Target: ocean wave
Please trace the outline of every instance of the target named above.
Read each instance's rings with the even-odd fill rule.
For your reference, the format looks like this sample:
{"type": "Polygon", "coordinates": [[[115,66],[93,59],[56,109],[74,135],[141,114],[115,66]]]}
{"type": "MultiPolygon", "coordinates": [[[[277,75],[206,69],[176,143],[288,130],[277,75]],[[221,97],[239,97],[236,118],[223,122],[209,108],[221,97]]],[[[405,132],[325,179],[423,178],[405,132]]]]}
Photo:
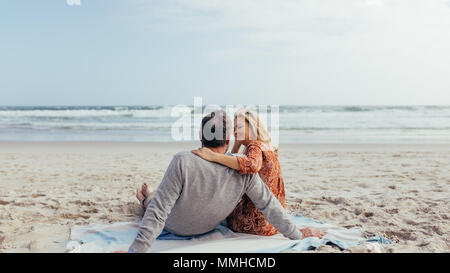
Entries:
{"type": "Polygon", "coordinates": [[[160,129],[166,130],[172,128],[172,123],[107,123],[63,123],[41,122],[22,122],[16,123],[12,122],[14,123],[1,124],[1,127],[7,129],[7,128],[14,129],[57,129],[90,130],[162,130],[160,129]]]}
{"type": "Polygon", "coordinates": [[[279,107],[281,113],[287,113],[310,112],[372,112],[395,111],[414,112],[418,112],[426,110],[439,111],[450,111],[450,106],[432,106],[434,105],[426,106],[350,106],[310,106],[284,105],[279,107]]]}
{"type": "Polygon", "coordinates": [[[280,126],[279,130],[294,131],[346,131],[355,130],[353,131],[362,130],[368,130],[372,131],[381,130],[450,130],[450,126],[446,127],[438,127],[434,126],[424,127],[410,127],[406,126],[388,127],[291,127],[287,126],[287,127],[280,126]]]}
{"type": "MultiPolygon", "coordinates": [[[[324,136],[332,139],[336,136],[347,138],[359,135],[368,135],[376,139],[404,136],[413,136],[419,138],[426,139],[439,137],[450,142],[450,106],[323,106],[297,106],[284,105],[279,107],[279,127],[280,135],[305,136],[324,136]]],[[[133,139],[140,136],[149,134],[157,136],[170,134],[172,126],[179,117],[171,117],[173,106],[122,106],[60,106],[42,107],[38,106],[26,107],[0,107],[0,125],[1,135],[7,135],[11,138],[18,137],[31,137],[38,135],[51,137],[57,135],[69,136],[74,138],[78,136],[86,138],[109,135],[116,137],[133,139]]],[[[273,133],[270,112],[267,116],[261,115],[262,121],[267,125],[270,132],[273,133]]],[[[191,131],[194,125],[192,120],[191,131]]]]}
{"type": "Polygon", "coordinates": [[[56,109],[48,110],[43,109],[25,110],[0,110],[0,117],[18,117],[41,118],[61,118],[72,119],[94,117],[145,117],[151,118],[154,117],[170,117],[171,110],[168,108],[157,108],[153,109],[120,109],[116,110],[106,109],[101,109],[97,110],[93,109],[66,109],[54,110],[56,109]]]}
{"type": "Polygon", "coordinates": [[[0,106],[0,110],[4,111],[5,110],[19,111],[28,110],[32,111],[33,110],[57,110],[55,111],[64,110],[120,110],[157,110],[165,108],[171,106],[153,105],[147,106],[0,106]]]}
{"type": "MultiPolygon", "coordinates": [[[[151,106],[0,106],[0,117],[56,117],[72,119],[86,117],[126,117],[133,118],[170,117],[173,106],[162,106],[155,105],[151,106]]],[[[438,114],[443,113],[450,114],[450,106],[309,106],[287,105],[282,105],[278,107],[280,114],[315,113],[335,113],[346,112],[351,113],[378,112],[382,113],[395,111],[400,112],[433,112],[438,114]]],[[[268,107],[266,112],[270,113],[272,109],[268,107]]],[[[224,105],[222,109],[227,109],[224,105]]],[[[256,106],[255,110],[259,110],[256,106]]],[[[193,112],[193,105],[191,107],[193,112]]]]}
{"type": "Polygon", "coordinates": [[[341,110],[347,112],[358,112],[369,111],[373,111],[373,109],[360,107],[356,106],[351,106],[349,107],[345,107],[341,110]]]}

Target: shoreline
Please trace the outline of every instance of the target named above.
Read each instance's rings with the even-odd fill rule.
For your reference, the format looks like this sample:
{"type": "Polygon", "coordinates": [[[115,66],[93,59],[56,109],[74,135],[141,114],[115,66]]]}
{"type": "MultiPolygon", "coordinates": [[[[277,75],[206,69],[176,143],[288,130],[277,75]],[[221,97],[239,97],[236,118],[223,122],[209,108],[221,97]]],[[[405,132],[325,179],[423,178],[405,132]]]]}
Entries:
{"type": "MultiPolygon", "coordinates": [[[[142,148],[149,147],[156,151],[173,150],[193,149],[200,146],[200,141],[172,142],[141,142],[119,141],[0,141],[0,152],[11,152],[23,150],[29,148],[43,148],[56,150],[66,148],[71,149],[100,149],[111,150],[111,146],[115,150],[120,151],[124,148],[130,149],[134,152],[143,152],[142,148]]],[[[376,144],[370,143],[297,143],[289,142],[291,143],[282,143],[278,146],[280,150],[313,151],[383,151],[387,150],[404,151],[450,151],[450,144],[417,144],[401,143],[397,144],[393,143],[378,143],[376,144]]]]}

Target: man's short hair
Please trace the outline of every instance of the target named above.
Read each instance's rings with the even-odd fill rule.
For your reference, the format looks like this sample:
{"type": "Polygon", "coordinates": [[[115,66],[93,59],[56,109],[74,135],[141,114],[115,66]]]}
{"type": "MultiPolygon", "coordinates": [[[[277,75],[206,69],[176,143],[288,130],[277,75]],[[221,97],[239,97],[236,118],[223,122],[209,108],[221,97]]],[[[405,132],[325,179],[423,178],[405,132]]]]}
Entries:
{"type": "Polygon", "coordinates": [[[216,110],[206,115],[202,120],[202,132],[201,141],[204,147],[208,147],[212,148],[225,146],[230,138],[231,128],[231,122],[225,112],[221,110],[216,110]]]}

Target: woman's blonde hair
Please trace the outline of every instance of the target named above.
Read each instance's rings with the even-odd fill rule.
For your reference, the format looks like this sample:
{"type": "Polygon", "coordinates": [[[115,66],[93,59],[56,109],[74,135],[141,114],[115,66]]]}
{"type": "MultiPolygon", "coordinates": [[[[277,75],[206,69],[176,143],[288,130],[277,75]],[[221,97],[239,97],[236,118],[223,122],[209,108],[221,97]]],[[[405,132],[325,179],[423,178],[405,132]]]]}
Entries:
{"type": "Polygon", "coordinates": [[[266,127],[261,120],[255,111],[251,110],[252,109],[242,108],[244,109],[240,109],[235,112],[234,117],[236,119],[239,117],[243,117],[245,120],[249,125],[250,131],[257,138],[253,140],[257,140],[265,143],[269,145],[271,149],[272,149],[276,152],[278,151],[277,147],[273,147],[271,144],[271,138],[269,133],[266,127]]]}

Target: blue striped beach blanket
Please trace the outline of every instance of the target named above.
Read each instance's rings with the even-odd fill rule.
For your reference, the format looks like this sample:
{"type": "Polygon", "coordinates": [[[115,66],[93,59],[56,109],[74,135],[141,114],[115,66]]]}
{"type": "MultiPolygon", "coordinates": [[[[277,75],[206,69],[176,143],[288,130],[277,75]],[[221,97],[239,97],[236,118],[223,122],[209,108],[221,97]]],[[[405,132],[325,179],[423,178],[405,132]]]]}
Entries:
{"type": "MultiPolygon", "coordinates": [[[[279,234],[271,236],[262,236],[233,232],[223,222],[213,230],[204,234],[192,236],[179,236],[163,230],[147,252],[166,252],[189,253],[201,252],[206,253],[273,253],[294,250],[302,251],[313,250],[322,245],[331,244],[343,249],[365,243],[390,244],[391,240],[378,236],[364,238],[360,230],[343,228],[319,221],[298,214],[291,218],[299,228],[308,226],[321,229],[327,233],[322,239],[314,238],[305,238],[301,240],[290,240],[279,234]]],[[[66,244],[67,252],[90,252],[110,252],[120,250],[126,251],[136,236],[139,224],[135,222],[120,222],[107,225],[92,224],[87,226],[75,226],[71,228],[70,239],[66,244]]]]}

